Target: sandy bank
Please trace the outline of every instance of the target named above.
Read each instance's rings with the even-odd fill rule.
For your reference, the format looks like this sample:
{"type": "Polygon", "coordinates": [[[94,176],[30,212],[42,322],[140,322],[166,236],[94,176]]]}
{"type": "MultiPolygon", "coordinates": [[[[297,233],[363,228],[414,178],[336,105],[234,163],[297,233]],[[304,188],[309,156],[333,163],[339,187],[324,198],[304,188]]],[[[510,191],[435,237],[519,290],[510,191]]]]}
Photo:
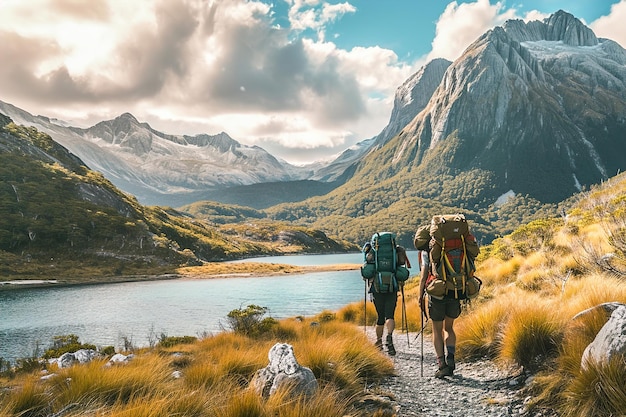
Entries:
{"type": "Polygon", "coordinates": [[[81,285],[91,285],[130,282],[151,281],[175,279],[201,279],[257,277],[300,274],[318,272],[356,270],[360,268],[360,264],[345,264],[310,266],[299,266],[283,264],[251,262],[232,263],[222,262],[216,262],[193,267],[182,267],[170,274],[148,275],[116,276],[88,277],[69,279],[59,278],[41,279],[40,277],[31,279],[22,277],[12,280],[11,279],[0,281],[0,291],[27,288],[54,287],[81,285]]]}

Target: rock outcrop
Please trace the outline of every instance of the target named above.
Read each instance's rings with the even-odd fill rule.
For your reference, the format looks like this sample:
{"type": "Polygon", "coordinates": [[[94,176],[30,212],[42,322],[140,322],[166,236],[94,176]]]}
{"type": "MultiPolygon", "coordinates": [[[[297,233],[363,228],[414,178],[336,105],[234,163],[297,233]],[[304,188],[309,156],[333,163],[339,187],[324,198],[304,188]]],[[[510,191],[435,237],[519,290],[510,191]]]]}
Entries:
{"type": "Polygon", "coordinates": [[[589,344],[583,353],[581,361],[581,366],[584,370],[590,363],[608,363],[613,357],[620,356],[626,357],[626,304],[614,303],[610,303],[614,308],[608,320],[597,334],[593,342],[589,344]]]}
{"type": "Polygon", "coordinates": [[[268,355],[269,363],[266,367],[257,371],[250,382],[250,386],[260,395],[265,399],[267,399],[280,389],[289,389],[294,396],[301,395],[311,395],[318,389],[318,384],[313,373],[309,368],[301,366],[297,361],[292,346],[285,343],[277,343],[270,350],[268,355]]]}
{"type": "Polygon", "coordinates": [[[91,361],[100,355],[98,352],[92,349],[81,349],[73,353],[69,352],[65,353],[55,360],[59,368],[68,368],[77,363],[83,364],[91,361]]]}

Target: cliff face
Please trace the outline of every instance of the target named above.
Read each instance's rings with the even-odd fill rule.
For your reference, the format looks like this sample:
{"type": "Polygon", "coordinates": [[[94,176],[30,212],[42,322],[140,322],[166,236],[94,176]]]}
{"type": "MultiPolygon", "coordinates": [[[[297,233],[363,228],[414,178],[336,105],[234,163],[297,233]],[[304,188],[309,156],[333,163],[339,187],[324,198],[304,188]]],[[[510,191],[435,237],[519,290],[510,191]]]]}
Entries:
{"type": "MultiPolygon", "coordinates": [[[[626,167],[615,155],[626,153],[626,140],[623,133],[626,121],[626,53],[618,44],[608,40],[600,40],[576,18],[564,12],[558,12],[543,22],[511,21],[486,33],[469,47],[460,58],[449,67],[423,112],[413,119],[400,135],[403,149],[415,149],[405,160],[416,167],[423,163],[426,152],[438,152],[446,141],[454,137],[458,141],[445,169],[462,170],[482,169],[492,172],[498,180],[497,194],[508,190],[531,195],[542,201],[560,201],[586,185],[597,183],[626,167]]],[[[443,172],[441,167],[428,166],[428,172],[443,172]]]]}

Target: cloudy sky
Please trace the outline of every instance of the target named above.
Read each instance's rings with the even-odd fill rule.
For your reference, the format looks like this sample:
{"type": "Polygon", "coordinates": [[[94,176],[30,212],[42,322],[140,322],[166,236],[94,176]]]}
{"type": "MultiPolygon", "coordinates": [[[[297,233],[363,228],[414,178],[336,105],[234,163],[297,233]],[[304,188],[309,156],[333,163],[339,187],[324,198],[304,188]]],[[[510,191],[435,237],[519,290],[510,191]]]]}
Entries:
{"type": "Polygon", "coordinates": [[[613,39],[626,47],[626,0],[532,0],[528,1],[364,0],[333,1],[305,0],[0,0],[0,99],[35,114],[62,119],[75,126],[86,127],[128,112],[160,131],[173,134],[226,133],[243,144],[261,146],[273,154],[295,164],[330,158],[357,142],[377,135],[389,121],[395,89],[429,60],[440,56],[454,61],[470,43],[487,30],[512,18],[528,20],[542,19],[562,8],[592,27],[597,36],[613,39]]]}

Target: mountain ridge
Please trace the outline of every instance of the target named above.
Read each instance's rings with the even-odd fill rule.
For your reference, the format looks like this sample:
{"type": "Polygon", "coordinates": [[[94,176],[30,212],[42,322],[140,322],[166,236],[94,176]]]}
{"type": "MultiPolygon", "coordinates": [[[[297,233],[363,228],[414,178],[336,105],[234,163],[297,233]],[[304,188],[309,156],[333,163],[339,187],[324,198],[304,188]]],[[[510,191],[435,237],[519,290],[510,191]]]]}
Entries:
{"type": "Polygon", "coordinates": [[[498,234],[510,232],[515,225],[530,221],[539,213],[558,213],[557,205],[582,189],[605,180],[626,168],[626,162],[617,156],[626,154],[626,141],[623,134],[626,124],[626,51],[613,41],[599,39],[571,14],[560,11],[541,22],[509,22],[485,33],[469,46],[461,56],[448,66],[439,84],[423,109],[395,136],[383,145],[371,150],[359,163],[352,178],[325,197],[317,197],[304,202],[273,207],[269,211],[273,218],[307,222],[330,231],[351,229],[349,239],[358,239],[367,236],[367,229],[395,228],[405,245],[409,243],[416,225],[426,222],[442,208],[465,212],[488,241],[498,234]],[[502,205],[503,196],[509,197],[502,205]]]}
{"type": "MultiPolygon", "coordinates": [[[[622,156],[626,151],[623,132],[626,122],[626,51],[614,41],[597,38],[593,32],[571,14],[559,11],[542,21],[525,22],[510,20],[478,37],[456,61],[432,60],[397,89],[389,124],[378,135],[361,142],[338,157],[329,165],[298,167],[299,175],[324,182],[320,186],[302,187],[302,176],[278,180],[283,186],[282,193],[252,207],[266,210],[271,218],[314,225],[334,234],[356,240],[372,232],[369,228],[397,228],[405,243],[410,242],[411,229],[430,218],[436,210],[465,211],[475,221],[481,234],[489,239],[545,211],[555,211],[558,204],[580,190],[604,180],[626,168],[622,156]],[[298,196],[299,201],[268,206],[286,198],[297,186],[306,190],[298,196]],[[307,197],[308,189],[323,190],[328,194],[307,197]],[[392,223],[375,218],[377,212],[386,212],[392,223]]],[[[178,206],[207,197],[238,204],[243,200],[255,201],[255,193],[274,183],[265,167],[255,172],[257,184],[239,180],[212,190],[197,177],[188,175],[184,163],[172,159],[153,162],[152,172],[164,172],[171,176],[171,188],[158,189],[159,179],[139,175],[129,167],[133,163],[93,158],[98,167],[108,168],[129,192],[148,189],[159,198],[167,196],[178,206]],[[184,188],[191,183],[202,190],[184,188]]],[[[117,142],[135,146],[139,153],[154,149],[155,138],[166,140],[166,135],[153,133],[147,124],[132,131],[121,129],[117,142]]],[[[220,137],[217,149],[228,150],[231,164],[237,160],[237,148],[225,137],[220,137]]],[[[160,144],[189,143],[184,135],[160,144]]],[[[195,136],[199,144],[210,136],[195,136]]],[[[160,145],[159,152],[167,154],[167,147],[160,145]]],[[[99,127],[113,131],[108,122],[99,127]]],[[[138,122],[127,115],[125,123],[138,122]]]]}

